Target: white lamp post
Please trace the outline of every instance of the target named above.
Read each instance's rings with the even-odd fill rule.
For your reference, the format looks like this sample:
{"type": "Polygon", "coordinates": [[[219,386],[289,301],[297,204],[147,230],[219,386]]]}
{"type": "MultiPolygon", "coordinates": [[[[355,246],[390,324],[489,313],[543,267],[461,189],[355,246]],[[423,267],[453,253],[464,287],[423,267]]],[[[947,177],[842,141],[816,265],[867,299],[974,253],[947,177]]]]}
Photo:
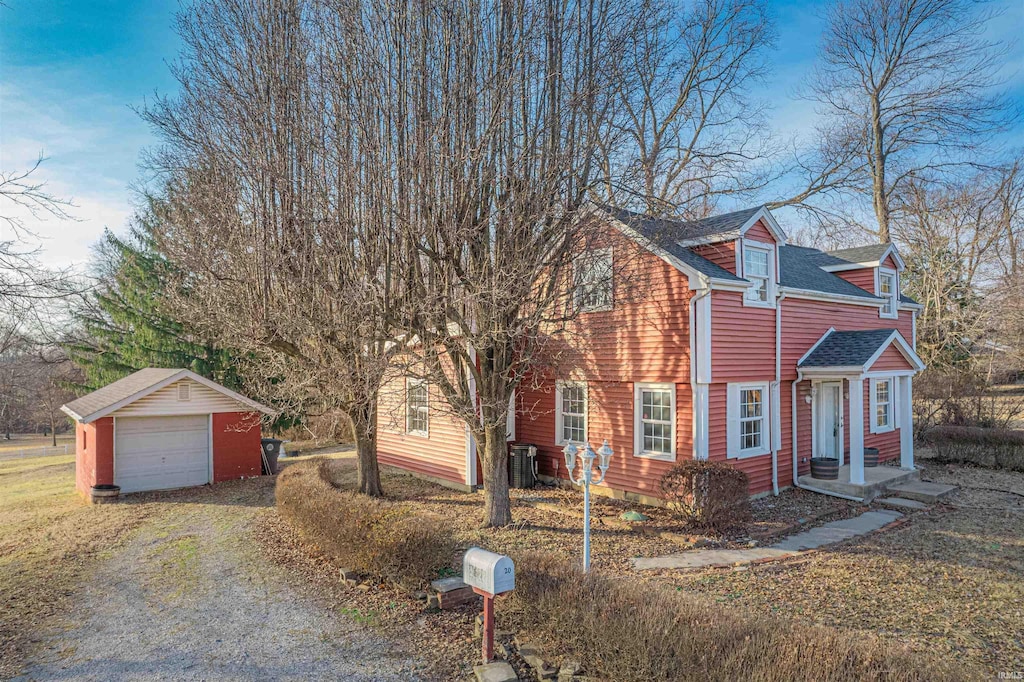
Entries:
{"type": "Polygon", "coordinates": [[[569,480],[576,485],[584,485],[584,572],[589,571],[590,561],[590,483],[600,484],[605,478],[613,452],[606,438],[596,454],[588,441],[582,453],[573,443],[569,443],[562,449],[569,475],[569,480]],[[581,479],[574,479],[573,474],[576,463],[576,459],[578,452],[582,461],[581,479]],[[600,478],[593,480],[593,462],[599,456],[600,478]]]}

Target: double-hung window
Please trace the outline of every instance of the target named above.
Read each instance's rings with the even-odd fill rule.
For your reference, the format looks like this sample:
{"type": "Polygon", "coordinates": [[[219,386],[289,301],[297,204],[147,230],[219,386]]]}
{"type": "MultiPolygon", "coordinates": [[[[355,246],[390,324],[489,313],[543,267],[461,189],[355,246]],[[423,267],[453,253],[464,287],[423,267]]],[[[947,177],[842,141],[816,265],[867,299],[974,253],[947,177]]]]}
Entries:
{"type": "Polygon", "coordinates": [[[896,272],[879,269],[878,274],[878,296],[884,299],[884,303],[880,313],[880,317],[895,318],[898,316],[897,306],[898,302],[898,280],[896,272]]]}
{"type": "Polygon", "coordinates": [[[427,384],[420,380],[408,379],[406,385],[406,432],[415,435],[428,435],[429,429],[428,398],[428,391],[427,384]]]}
{"type": "Polygon", "coordinates": [[[747,289],[745,296],[745,304],[767,307],[774,307],[774,250],[769,246],[756,246],[744,241],[743,248],[743,277],[753,285],[747,289]]]}
{"type": "Polygon", "coordinates": [[[587,440],[587,387],[585,383],[569,382],[557,382],[556,387],[556,413],[557,443],[562,444],[570,443],[581,444],[587,440]]]}
{"type": "Polygon", "coordinates": [[[574,295],[577,311],[582,312],[592,312],[610,310],[613,305],[613,271],[612,248],[590,251],[576,260],[575,267],[574,295]]]}
{"type": "Polygon", "coordinates": [[[675,386],[671,384],[635,384],[634,428],[635,440],[635,454],[638,456],[670,460],[675,460],[675,440],[674,427],[676,415],[675,398],[675,386]]]}
{"type": "Polygon", "coordinates": [[[890,431],[895,428],[894,390],[894,382],[890,377],[881,379],[872,379],[870,387],[871,393],[871,433],[879,433],[890,431]]]}
{"type": "Polygon", "coordinates": [[[728,458],[739,458],[763,455],[770,452],[771,433],[770,428],[769,383],[737,383],[728,385],[727,406],[728,417],[727,452],[728,458]]]}

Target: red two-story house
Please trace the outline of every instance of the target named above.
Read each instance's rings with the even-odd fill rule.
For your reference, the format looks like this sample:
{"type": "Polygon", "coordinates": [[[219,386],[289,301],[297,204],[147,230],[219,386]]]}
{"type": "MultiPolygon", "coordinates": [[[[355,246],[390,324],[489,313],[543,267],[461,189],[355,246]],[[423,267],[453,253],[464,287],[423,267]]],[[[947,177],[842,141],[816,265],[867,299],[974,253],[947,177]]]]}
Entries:
{"type": "MultiPolygon", "coordinates": [[[[576,302],[582,312],[574,322],[550,333],[552,367],[535,372],[517,391],[510,438],[537,446],[539,474],[554,479],[568,478],[561,452],[566,443],[608,440],[616,453],[603,485],[612,494],[656,503],[661,476],[683,457],[726,461],[749,474],[751,494],[771,493],[806,480],[811,456],[840,458],[842,480],[855,485],[865,484],[864,448],[878,448],[881,461],[899,459],[900,468],[913,470],[911,378],[925,367],[915,352],[915,317],[922,307],[899,292],[903,261],[890,243],[829,252],[787,244],[786,235],[766,208],[758,207],[691,222],[661,219],[603,206],[592,212],[608,239],[579,262],[575,276],[584,285],[576,302]]],[[[385,386],[378,432],[380,461],[450,484],[471,487],[480,482],[474,444],[465,427],[439,409],[441,397],[428,385],[399,378],[385,386]]]]}

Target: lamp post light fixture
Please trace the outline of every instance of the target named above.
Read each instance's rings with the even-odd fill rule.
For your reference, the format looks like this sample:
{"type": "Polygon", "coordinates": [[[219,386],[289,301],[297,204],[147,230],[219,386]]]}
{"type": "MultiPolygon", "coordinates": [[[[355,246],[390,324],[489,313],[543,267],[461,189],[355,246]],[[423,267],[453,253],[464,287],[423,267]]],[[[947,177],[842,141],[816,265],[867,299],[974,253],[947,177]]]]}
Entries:
{"type": "Polygon", "coordinates": [[[576,485],[584,485],[584,553],[583,562],[584,572],[589,571],[590,565],[590,485],[602,483],[609,467],[611,458],[614,453],[606,438],[596,454],[588,441],[581,453],[576,445],[570,442],[563,448],[563,452],[570,481],[576,485]],[[577,454],[581,458],[581,475],[579,479],[574,478],[573,474],[576,464],[577,454]],[[593,462],[599,457],[600,476],[594,481],[593,462]]]}

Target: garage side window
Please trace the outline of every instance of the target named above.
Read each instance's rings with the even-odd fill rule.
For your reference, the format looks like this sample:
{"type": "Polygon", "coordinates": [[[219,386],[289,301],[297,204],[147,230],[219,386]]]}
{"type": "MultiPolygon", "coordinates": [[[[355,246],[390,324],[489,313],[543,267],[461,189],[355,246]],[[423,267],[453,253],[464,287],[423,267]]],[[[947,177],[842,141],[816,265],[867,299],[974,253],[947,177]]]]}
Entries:
{"type": "Polygon", "coordinates": [[[408,379],[406,385],[406,430],[408,434],[427,436],[429,428],[428,399],[427,384],[420,380],[408,379]]]}

